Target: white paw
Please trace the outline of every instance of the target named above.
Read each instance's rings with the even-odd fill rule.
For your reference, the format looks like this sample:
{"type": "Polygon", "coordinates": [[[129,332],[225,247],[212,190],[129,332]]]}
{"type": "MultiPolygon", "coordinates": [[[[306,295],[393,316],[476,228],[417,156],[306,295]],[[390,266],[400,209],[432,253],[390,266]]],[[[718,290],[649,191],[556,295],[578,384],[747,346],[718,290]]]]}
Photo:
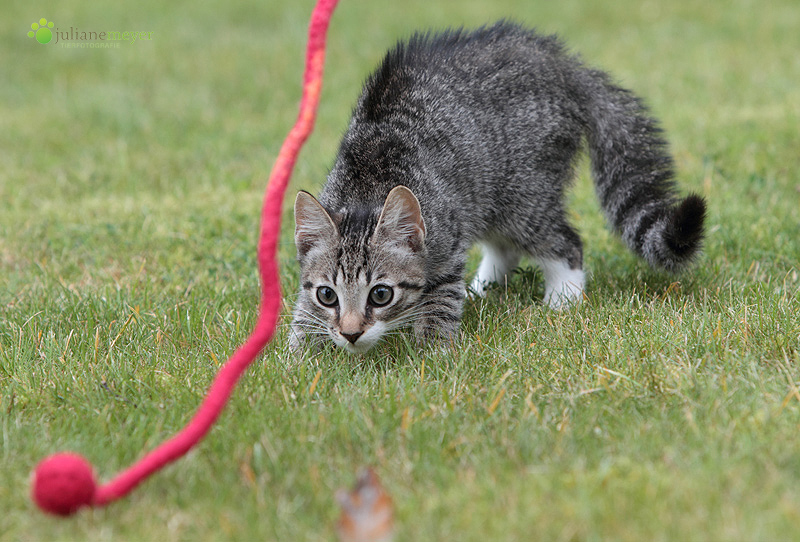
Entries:
{"type": "Polygon", "coordinates": [[[545,292],[544,301],[551,309],[558,310],[579,304],[583,296],[585,281],[585,273],[580,269],[570,269],[566,262],[554,260],[539,260],[540,264],[544,273],[545,281],[545,292]]]}
{"type": "Polygon", "coordinates": [[[484,297],[488,285],[496,283],[501,283],[514,267],[518,264],[519,256],[517,253],[506,248],[496,246],[490,243],[486,242],[482,244],[483,258],[473,279],[470,285],[468,296],[484,297]]]}
{"type": "Polygon", "coordinates": [[[486,292],[486,288],[488,284],[485,280],[481,280],[481,279],[477,274],[470,284],[466,291],[466,298],[473,299],[477,297],[484,297],[486,292]]]}

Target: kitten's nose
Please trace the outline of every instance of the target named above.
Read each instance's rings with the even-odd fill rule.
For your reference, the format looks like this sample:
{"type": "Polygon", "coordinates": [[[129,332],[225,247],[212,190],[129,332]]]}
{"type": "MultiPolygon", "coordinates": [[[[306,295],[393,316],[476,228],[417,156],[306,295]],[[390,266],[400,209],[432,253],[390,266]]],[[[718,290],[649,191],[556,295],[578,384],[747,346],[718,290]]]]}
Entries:
{"type": "Polygon", "coordinates": [[[359,337],[364,333],[362,332],[357,332],[353,333],[341,333],[342,336],[348,340],[351,344],[355,344],[355,343],[359,337]]]}

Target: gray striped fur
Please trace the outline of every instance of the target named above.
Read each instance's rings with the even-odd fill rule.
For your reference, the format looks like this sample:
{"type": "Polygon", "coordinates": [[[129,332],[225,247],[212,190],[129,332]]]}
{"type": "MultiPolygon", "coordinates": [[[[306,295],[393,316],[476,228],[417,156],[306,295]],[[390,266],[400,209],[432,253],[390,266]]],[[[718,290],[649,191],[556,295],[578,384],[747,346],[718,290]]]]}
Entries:
{"type": "Polygon", "coordinates": [[[598,196],[610,225],[633,251],[653,266],[673,272],[682,270],[696,255],[702,242],[705,202],[697,195],[679,199],[673,179],[673,165],[660,129],[638,97],[614,84],[606,73],[585,67],[579,59],[567,53],[559,40],[505,21],[471,31],[451,30],[435,34],[417,34],[393,48],[366,83],[318,202],[305,192],[298,197],[296,238],[302,285],[296,305],[290,342],[295,351],[307,343],[322,344],[331,340],[353,352],[365,351],[396,326],[411,325],[420,340],[452,338],[457,333],[465,292],[464,275],[467,250],[476,242],[487,244],[487,270],[497,262],[497,278],[526,253],[542,263],[546,279],[546,302],[557,308],[580,300],[583,284],[581,239],[565,217],[564,192],[572,180],[576,154],[587,146],[598,196]],[[394,298],[388,307],[370,306],[367,294],[378,284],[392,287],[394,298]],[[334,288],[341,305],[326,308],[317,297],[320,287],[334,288]],[[391,193],[398,186],[408,187],[412,196],[391,193]],[[396,215],[389,227],[380,213],[396,215]]]}

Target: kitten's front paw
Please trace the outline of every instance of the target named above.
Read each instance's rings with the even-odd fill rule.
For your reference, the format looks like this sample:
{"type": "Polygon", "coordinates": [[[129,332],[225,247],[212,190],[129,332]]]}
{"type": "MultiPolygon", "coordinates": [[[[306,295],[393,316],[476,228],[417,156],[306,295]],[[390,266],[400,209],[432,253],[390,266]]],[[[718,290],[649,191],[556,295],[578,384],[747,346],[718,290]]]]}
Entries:
{"type": "Polygon", "coordinates": [[[310,351],[317,353],[322,350],[326,342],[319,334],[313,334],[309,335],[302,326],[293,323],[290,328],[288,343],[288,348],[291,353],[298,358],[302,356],[305,352],[310,351]]]}
{"type": "Polygon", "coordinates": [[[446,346],[454,343],[458,335],[459,325],[460,321],[443,321],[439,319],[421,319],[414,324],[414,333],[417,345],[428,347],[432,345],[438,348],[446,346]]]}
{"type": "Polygon", "coordinates": [[[305,336],[300,337],[293,329],[289,335],[288,347],[290,352],[294,355],[298,357],[301,355],[304,350],[305,340],[305,336]]]}

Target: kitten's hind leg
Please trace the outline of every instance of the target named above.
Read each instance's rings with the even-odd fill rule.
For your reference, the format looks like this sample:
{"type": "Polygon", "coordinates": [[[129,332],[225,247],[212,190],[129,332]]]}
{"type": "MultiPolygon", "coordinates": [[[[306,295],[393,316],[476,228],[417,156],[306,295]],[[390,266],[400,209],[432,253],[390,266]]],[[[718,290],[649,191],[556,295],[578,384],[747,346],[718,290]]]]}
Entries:
{"type": "Polygon", "coordinates": [[[576,231],[564,221],[559,227],[550,232],[547,250],[533,255],[543,272],[545,281],[545,290],[544,301],[551,309],[560,310],[578,304],[582,300],[585,281],[585,276],[582,266],[582,242],[576,231]]]}
{"type": "Polygon", "coordinates": [[[585,282],[585,275],[580,266],[574,268],[565,260],[536,258],[543,272],[545,281],[545,290],[544,301],[550,308],[558,310],[565,308],[571,305],[577,305],[582,299],[585,282]]]}
{"type": "Polygon", "coordinates": [[[481,297],[485,295],[486,288],[489,284],[496,283],[501,283],[506,275],[518,265],[520,258],[519,253],[513,248],[499,244],[486,241],[481,243],[483,254],[483,258],[473,279],[470,286],[469,291],[475,295],[481,297]]]}

